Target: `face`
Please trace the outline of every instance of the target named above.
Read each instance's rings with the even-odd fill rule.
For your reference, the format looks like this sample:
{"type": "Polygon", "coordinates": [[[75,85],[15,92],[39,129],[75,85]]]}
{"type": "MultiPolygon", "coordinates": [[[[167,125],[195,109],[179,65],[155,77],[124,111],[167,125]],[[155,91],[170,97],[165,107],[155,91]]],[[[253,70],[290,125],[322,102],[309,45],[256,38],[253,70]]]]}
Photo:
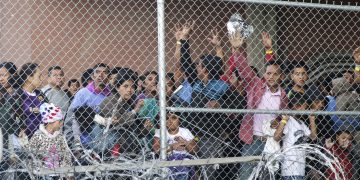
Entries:
{"type": "Polygon", "coordinates": [[[352,140],[352,136],[346,132],[344,132],[339,135],[337,135],[336,139],[339,146],[342,148],[346,149],[350,144],[352,140]]]}
{"type": "Polygon", "coordinates": [[[134,86],[134,82],[132,80],[128,80],[126,81],[120,85],[120,86],[117,90],[121,97],[122,98],[126,101],[130,99],[133,95],[135,91],[134,86]]]}
{"type": "Polygon", "coordinates": [[[152,93],[156,94],[157,90],[157,75],[153,74],[149,74],[146,78],[143,85],[144,85],[145,91],[147,91],[149,93],[154,94],[152,93]]]}
{"type": "Polygon", "coordinates": [[[64,72],[61,70],[55,69],[50,72],[49,79],[48,78],[49,83],[53,86],[59,87],[59,88],[63,86],[64,82],[64,72]]]}
{"type": "Polygon", "coordinates": [[[36,89],[41,87],[43,79],[43,75],[41,70],[38,68],[37,68],[34,74],[33,75],[33,76],[28,77],[27,83],[28,82],[36,89]]]}
{"type": "Polygon", "coordinates": [[[343,77],[345,80],[351,84],[353,83],[354,79],[352,74],[348,72],[345,72],[343,75],[343,77]]]}
{"type": "Polygon", "coordinates": [[[176,115],[174,114],[170,114],[169,113],[168,118],[166,122],[166,125],[168,130],[172,130],[173,131],[178,129],[180,124],[179,119],[180,118],[176,115]]]}
{"type": "Polygon", "coordinates": [[[167,97],[170,97],[172,94],[174,90],[174,83],[171,79],[167,78],[166,81],[166,93],[167,97]]]}
{"type": "Polygon", "coordinates": [[[74,94],[79,90],[80,86],[80,84],[76,82],[72,82],[74,83],[71,83],[69,87],[69,91],[73,94],[74,94]]]}
{"type": "Polygon", "coordinates": [[[174,78],[175,82],[177,83],[176,86],[178,86],[183,82],[185,74],[183,73],[185,72],[183,72],[179,69],[175,71],[174,78]]]}
{"type": "Polygon", "coordinates": [[[308,80],[308,76],[305,68],[301,67],[302,68],[294,68],[293,73],[292,72],[291,77],[295,85],[298,86],[302,87],[304,86],[306,81],[308,80]]]}
{"type": "Polygon", "coordinates": [[[323,110],[325,106],[325,104],[324,100],[316,100],[312,102],[310,108],[313,110],[323,110]]]}
{"type": "Polygon", "coordinates": [[[109,72],[107,68],[105,67],[97,67],[94,71],[92,77],[96,85],[101,84],[106,85],[108,81],[108,76],[109,72]]]}
{"type": "Polygon", "coordinates": [[[266,81],[268,87],[277,87],[280,83],[282,79],[282,76],[280,68],[278,65],[270,65],[266,67],[266,71],[264,75],[264,77],[266,81]]]}
{"type": "Polygon", "coordinates": [[[113,86],[115,81],[115,77],[116,79],[117,74],[111,74],[109,80],[109,84],[113,86]]]}
{"type": "Polygon", "coordinates": [[[1,68],[0,69],[0,85],[1,85],[5,88],[6,88],[10,87],[10,83],[9,85],[8,80],[10,78],[10,74],[7,70],[7,69],[3,67],[1,68]]]}

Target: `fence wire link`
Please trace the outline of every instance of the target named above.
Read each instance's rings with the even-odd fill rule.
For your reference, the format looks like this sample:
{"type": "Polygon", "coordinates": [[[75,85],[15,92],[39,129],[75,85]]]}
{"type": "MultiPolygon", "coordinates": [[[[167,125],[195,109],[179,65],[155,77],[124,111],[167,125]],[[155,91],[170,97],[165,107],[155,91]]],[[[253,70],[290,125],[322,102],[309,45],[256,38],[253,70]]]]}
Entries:
{"type": "Polygon", "coordinates": [[[95,179],[119,179],[123,178],[150,179],[273,179],[287,178],[312,179],[359,179],[360,109],[360,29],[360,5],[354,0],[333,1],[227,0],[185,0],[164,0],[164,22],[157,18],[157,2],[148,0],[141,1],[129,0],[110,1],[100,0],[75,1],[67,0],[56,1],[44,0],[2,0],[0,4],[0,125],[0,173],[1,179],[50,179],[54,178],[95,179]],[[165,24],[165,52],[158,46],[163,38],[158,38],[159,24],[165,24]],[[160,82],[164,82],[166,108],[160,108],[159,102],[160,82]],[[158,60],[160,53],[165,53],[165,62],[158,60]],[[166,118],[166,125],[160,126],[161,117],[166,118]],[[166,161],[160,161],[160,152],[165,154],[166,161]],[[161,73],[165,73],[165,79],[158,78],[161,73]],[[160,129],[164,129],[165,136],[161,135],[160,129]],[[161,146],[161,138],[165,143],[165,147],[161,146]],[[165,109],[167,114],[160,114],[165,109]]]}

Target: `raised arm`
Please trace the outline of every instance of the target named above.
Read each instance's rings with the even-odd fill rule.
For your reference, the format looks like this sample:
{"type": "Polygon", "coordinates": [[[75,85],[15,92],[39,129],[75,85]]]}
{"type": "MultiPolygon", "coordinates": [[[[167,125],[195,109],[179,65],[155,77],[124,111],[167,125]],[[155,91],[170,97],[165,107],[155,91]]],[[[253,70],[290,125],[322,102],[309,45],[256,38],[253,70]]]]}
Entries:
{"type": "Polygon", "coordinates": [[[265,58],[266,62],[270,61],[275,60],[275,56],[272,48],[272,41],[269,33],[267,32],[262,32],[261,36],[262,40],[262,44],[264,45],[265,51],[265,58]]]}
{"type": "Polygon", "coordinates": [[[233,52],[233,53],[229,60],[230,62],[234,62],[240,76],[244,79],[245,83],[250,85],[246,87],[250,87],[255,84],[256,84],[262,80],[256,76],[252,69],[249,65],[246,58],[246,55],[242,47],[244,43],[244,37],[242,37],[240,31],[239,33],[238,31],[234,33],[229,35],[229,40],[232,46],[233,52]]]}

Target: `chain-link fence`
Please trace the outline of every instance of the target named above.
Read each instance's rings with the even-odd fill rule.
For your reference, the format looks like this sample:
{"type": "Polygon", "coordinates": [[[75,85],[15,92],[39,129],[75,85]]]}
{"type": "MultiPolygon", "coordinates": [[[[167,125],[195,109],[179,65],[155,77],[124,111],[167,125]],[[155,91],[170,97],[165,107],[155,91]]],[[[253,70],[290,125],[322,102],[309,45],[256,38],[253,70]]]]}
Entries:
{"type": "Polygon", "coordinates": [[[113,179],[127,178],[150,179],[281,179],[359,179],[359,118],[360,48],[360,8],[356,1],[315,1],[239,0],[228,1],[202,0],[128,1],[92,0],[76,1],[2,0],[0,4],[0,49],[1,63],[0,67],[1,99],[0,107],[1,141],[1,179],[58,179],[63,178],[86,179],[106,178],[113,179]]]}

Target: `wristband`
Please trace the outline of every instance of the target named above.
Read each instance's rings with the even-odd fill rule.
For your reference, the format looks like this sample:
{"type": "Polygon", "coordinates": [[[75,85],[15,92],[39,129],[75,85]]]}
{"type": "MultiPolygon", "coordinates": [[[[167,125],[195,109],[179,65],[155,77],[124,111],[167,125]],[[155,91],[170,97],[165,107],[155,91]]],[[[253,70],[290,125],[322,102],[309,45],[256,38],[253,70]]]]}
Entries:
{"type": "Polygon", "coordinates": [[[273,54],[273,52],[270,48],[270,50],[266,50],[266,54],[273,54]]]}
{"type": "Polygon", "coordinates": [[[355,71],[356,71],[360,72],[360,65],[359,64],[355,64],[355,71]]]}
{"type": "Polygon", "coordinates": [[[284,120],[282,120],[279,122],[285,125],[287,124],[287,121],[283,119],[284,120]]]}
{"type": "Polygon", "coordinates": [[[177,41],[176,44],[178,45],[182,45],[181,41],[177,41]]]}

